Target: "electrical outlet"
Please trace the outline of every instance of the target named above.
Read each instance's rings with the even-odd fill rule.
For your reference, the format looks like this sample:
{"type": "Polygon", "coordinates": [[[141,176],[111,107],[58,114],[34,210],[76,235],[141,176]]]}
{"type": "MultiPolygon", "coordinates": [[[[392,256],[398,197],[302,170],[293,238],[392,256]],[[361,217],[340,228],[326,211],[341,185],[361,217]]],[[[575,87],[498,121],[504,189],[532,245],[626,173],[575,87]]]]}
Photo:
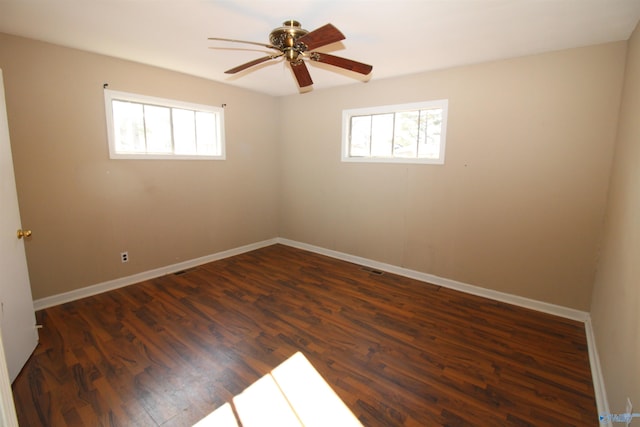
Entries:
{"type": "Polygon", "coordinates": [[[126,250],[125,252],[121,252],[121,262],[123,263],[127,263],[129,259],[128,253],[126,250]]]}

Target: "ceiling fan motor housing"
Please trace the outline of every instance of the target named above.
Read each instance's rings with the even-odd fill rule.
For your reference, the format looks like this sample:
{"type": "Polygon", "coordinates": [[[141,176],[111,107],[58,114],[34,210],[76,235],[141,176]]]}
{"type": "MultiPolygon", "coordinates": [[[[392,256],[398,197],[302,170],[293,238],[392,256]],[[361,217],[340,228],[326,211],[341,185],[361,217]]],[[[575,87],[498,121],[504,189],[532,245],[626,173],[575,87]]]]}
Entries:
{"type": "Polygon", "coordinates": [[[285,53],[286,58],[290,61],[296,61],[300,53],[307,49],[303,43],[296,44],[297,39],[307,34],[309,32],[302,28],[300,23],[295,20],[284,21],[282,26],[275,29],[270,33],[269,38],[272,45],[278,48],[285,53]]]}

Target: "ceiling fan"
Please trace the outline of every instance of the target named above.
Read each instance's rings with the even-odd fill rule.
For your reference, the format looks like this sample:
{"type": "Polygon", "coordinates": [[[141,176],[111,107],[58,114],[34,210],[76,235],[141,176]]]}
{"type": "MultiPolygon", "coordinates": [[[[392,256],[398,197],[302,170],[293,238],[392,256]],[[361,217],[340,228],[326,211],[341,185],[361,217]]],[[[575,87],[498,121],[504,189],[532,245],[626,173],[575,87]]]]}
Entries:
{"type": "Polygon", "coordinates": [[[213,40],[250,44],[264,47],[278,51],[277,53],[256,59],[225,71],[228,74],[234,74],[267,61],[284,57],[289,63],[300,88],[311,86],[313,82],[304,59],[327,64],[365,75],[369,74],[372,70],[372,66],[352,60],[312,50],[346,39],[344,35],[330,23],[310,32],[302,28],[300,23],[295,20],[288,20],[283,23],[281,27],[275,28],[269,35],[270,44],[214,37],[208,39],[213,40]]]}

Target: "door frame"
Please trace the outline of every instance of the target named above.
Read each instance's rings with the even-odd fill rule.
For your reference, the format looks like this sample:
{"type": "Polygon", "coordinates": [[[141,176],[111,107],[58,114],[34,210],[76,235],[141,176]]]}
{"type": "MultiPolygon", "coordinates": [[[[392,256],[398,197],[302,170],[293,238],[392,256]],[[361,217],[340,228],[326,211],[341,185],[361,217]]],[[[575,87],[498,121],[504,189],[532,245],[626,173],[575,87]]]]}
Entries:
{"type": "Polygon", "coordinates": [[[18,427],[17,417],[11,384],[6,363],[3,341],[2,340],[2,332],[0,327],[0,425],[10,427],[18,427]]]}

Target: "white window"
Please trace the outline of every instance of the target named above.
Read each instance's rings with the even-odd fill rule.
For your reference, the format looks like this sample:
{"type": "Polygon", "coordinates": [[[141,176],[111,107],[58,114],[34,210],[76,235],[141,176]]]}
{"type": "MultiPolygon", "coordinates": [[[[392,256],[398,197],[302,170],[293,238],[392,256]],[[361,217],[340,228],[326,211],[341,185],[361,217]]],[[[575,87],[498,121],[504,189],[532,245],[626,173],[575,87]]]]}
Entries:
{"type": "Polygon", "coordinates": [[[426,102],[345,110],[343,112],[342,160],[350,162],[378,162],[444,164],[448,103],[446,99],[426,102]]]}
{"type": "Polygon", "coordinates": [[[224,134],[224,112],[223,108],[152,97],[104,89],[110,159],[225,159],[224,134]]]}

